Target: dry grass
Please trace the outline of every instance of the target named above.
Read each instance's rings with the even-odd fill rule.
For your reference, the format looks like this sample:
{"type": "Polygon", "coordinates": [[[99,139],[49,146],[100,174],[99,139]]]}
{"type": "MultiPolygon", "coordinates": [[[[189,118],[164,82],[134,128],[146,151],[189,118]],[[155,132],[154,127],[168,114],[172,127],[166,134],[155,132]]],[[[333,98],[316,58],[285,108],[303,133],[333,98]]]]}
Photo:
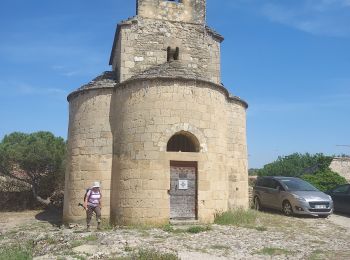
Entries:
{"type": "Polygon", "coordinates": [[[282,255],[292,255],[293,253],[294,252],[281,248],[276,248],[266,247],[256,252],[256,254],[265,255],[273,256],[282,255]]]}

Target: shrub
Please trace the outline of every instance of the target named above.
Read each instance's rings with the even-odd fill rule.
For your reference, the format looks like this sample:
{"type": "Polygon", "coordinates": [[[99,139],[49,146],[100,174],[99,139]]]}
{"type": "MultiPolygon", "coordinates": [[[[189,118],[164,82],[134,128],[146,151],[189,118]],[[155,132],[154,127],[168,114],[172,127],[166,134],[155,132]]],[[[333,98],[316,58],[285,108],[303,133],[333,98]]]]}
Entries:
{"type": "Polygon", "coordinates": [[[317,172],[314,174],[310,174],[304,175],[303,174],[302,179],[310,183],[320,190],[323,191],[331,190],[332,189],[339,185],[346,184],[347,182],[345,178],[336,173],[329,170],[326,170],[321,172],[317,172]]]}
{"type": "Polygon", "coordinates": [[[32,192],[30,191],[16,192],[4,192],[0,191],[0,197],[2,198],[0,201],[0,212],[5,211],[17,211],[29,209],[34,209],[39,207],[40,205],[34,200],[33,199],[32,192]]]}
{"type": "Polygon", "coordinates": [[[178,234],[183,233],[187,232],[186,231],[185,229],[178,228],[174,228],[172,225],[168,224],[163,227],[163,231],[170,233],[178,234]]]}
{"type": "Polygon", "coordinates": [[[168,224],[163,227],[163,231],[168,232],[169,232],[169,233],[174,231],[173,225],[172,227],[170,224],[168,224]]]}

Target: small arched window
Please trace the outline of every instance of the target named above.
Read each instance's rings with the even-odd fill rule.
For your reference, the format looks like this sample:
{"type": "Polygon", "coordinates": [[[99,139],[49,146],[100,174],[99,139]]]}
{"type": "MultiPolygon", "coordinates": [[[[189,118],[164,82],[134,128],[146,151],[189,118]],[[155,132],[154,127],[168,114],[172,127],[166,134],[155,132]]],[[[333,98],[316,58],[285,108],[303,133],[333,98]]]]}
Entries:
{"type": "Polygon", "coordinates": [[[199,152],[200,146],[197,138],[192,134],[188,132],[182,131],[181,131],[172,136],[169,140],[167,144],[167,152],[199,152]]]}

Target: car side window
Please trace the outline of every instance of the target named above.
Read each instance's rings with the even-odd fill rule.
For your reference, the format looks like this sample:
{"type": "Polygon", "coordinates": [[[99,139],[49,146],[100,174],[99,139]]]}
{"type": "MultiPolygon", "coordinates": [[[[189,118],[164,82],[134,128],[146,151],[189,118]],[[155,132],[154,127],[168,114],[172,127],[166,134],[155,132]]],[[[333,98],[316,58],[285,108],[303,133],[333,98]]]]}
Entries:
{"type": "Polygon", "coordinates": [[[277,185],[277,189],[278,187],[280,191],[285,191],[285,189],[279,182],[277,185]]]}
{"type": "Polygon", "coordinates": [[[268,183],[269,179],[265,178],[261,180],[263,181],[262,182],[261,186],[264,187],[268,187],[268,183]]]}
{"type": "Polygon", "coordinates": [[[278,182],[279,181],[273,180],[273,188],[276,189],[280,189],[278,190],[284,191],[284,190],[283,186],[278,182]]]}
{"type": "Polygon", "coordinates": [[[262,179],[260,178],[259,177],[256,181],[255,186],[261,186],[262,179]]]}
{"type": "Polygon", "coordinates": [[[265,187],[266,187],[266,178],[259,178],[256,183],[256,186],[265,187]]]}
{"type": "Polygon", "coordinates": [[[278,182],[275,180],[271,179],[267,179],[266,182],[267,182],[266,185],[267,188],[276,189],[277,189],[278,185],[278,182]]]}
{"type": "Polygon", "coordinates": [[[341,186],[333,190],[333,193],[341,194],[342,192],[343,194],[347,193],[348,189],[349,191],[349,186],[347,185],[343,185],[345,186],[341,186]]]}

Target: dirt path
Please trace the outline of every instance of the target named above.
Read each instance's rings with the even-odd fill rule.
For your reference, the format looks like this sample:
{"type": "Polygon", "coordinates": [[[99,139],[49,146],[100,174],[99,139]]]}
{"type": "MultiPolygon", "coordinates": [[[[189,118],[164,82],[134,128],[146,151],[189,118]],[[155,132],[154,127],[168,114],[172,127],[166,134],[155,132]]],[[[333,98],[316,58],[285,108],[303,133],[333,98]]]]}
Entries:
{"type": "Polygon", "coordinates": [[[337,225],[350,230],[350,216],[334,214],[327,219],[333,223],[337,225]]]}
{"type": "Polygon", "coordinates": [[[0,233],[4,233],[14,228],[26,225],[40,221],[38,220],[34,217],[42,211],[25,211],[23,212],[0,212],[0,233]]]}
{"type": "Polygon", "coordinates": [[[26,226],[33,224],[42,223],[49,223],[52,225],[58,225],[61,221],[60,213],[51,211],[37,210],[32,211],[12,212],[0,212],[0,235],[14,229],[26,226]]]}

